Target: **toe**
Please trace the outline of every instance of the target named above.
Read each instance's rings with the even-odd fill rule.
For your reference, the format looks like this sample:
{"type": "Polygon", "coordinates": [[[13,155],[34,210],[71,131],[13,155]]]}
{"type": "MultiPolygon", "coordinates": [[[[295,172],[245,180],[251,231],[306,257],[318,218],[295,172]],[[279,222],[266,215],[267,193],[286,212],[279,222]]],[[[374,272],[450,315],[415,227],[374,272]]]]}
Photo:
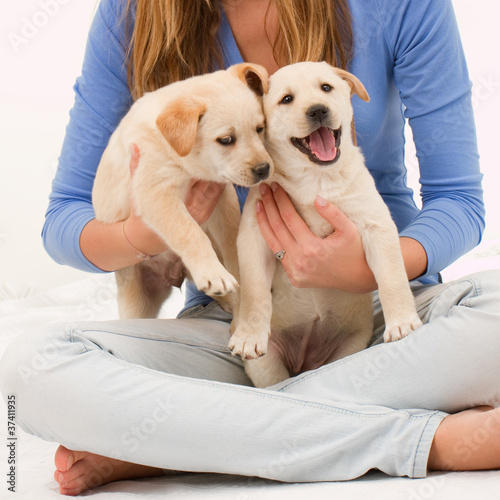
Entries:
{"type": "Polygon", "coordinates": [[[88,463],[85,459],[77,461],[70,471],[62,472],[56,470],[55,479],[59,482],[61,494],[69,495],[77,495],[84,491],[98,486],[106,482],[104,477],[88,463]]]}
{"type": "Polygon", "coordinates": [[[54,476],[55,480],[59,483],[61,487],[65,487],[67,488],[75,484],[84,473],[86,468],[84,461],[79,461],[69,470],[63,472],[59,470],[55,470],[54,476]]]}
{"type": "Polygon", "coordinates": [[[59,490],[60,492],[60,494],[68,496],[76,496],[84,491],[78,488],[67,488],[60,486],[59,490]]]}
{"type": "Polygon", "coordinates": [[[75,464],[88,455],[88,452],[82,451],[83,452],[78,451],[70,450],[61,445],[60,445],[55,454],[54,461],[56,468],[61,472],[65,472],[70,470],[75,464]]]}
{"type": "Polygon", "coordinates": [[[57,450],[54,458],[54,462],[57,469],[58,470],[63,472],[69,470],[75,461],[74,458],[73,452],[61,445],[57,450]]]}

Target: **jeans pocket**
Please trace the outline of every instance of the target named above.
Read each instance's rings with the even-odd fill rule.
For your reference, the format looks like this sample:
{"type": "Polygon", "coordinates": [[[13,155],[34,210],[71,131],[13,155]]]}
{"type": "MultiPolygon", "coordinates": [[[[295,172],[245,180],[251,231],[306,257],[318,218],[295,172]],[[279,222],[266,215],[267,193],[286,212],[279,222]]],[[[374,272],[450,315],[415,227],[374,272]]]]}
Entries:
{"type": "Polygon", "coordinates": [[[215,301],[213,301],[206,305],[202,304],[193,307],[185,311],[180,315],[179,314],[178,319],[193,319],[197,318],[202,319],[208,319],[222,321],[228,323],[232,322],[232,315],[222,309],[220,305],[215,301]]]}

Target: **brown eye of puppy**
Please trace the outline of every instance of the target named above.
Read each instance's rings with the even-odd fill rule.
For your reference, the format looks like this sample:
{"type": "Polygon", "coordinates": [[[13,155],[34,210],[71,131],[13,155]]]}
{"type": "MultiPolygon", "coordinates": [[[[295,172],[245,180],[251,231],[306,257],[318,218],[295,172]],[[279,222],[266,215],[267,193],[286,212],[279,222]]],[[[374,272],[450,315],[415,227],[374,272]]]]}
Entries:
{"type": "Polygon", "coordinates": [[[263,132],[264,131],[264,127],[263,126],[259,126],[256,128],[256,132],[259,134],[263,132]]]}
{"type": "Polygon", "coordinates": [[[327,84],[323,84],[321,87],[321,89],[325,92],[329,92],[334,88],[331,85],[327,84]]]}
{"type": "Polygon", "coordinates": [[[217,142],[222,145],[226,146],[231,144],[235,142],[235,138],[232,136],[223,136],[225,137],[217,138],[217,142]]]}
{"type": "Polygon", "coordinates": [[[293,96],[288,94],[283,97],[280,102],[282,104],[290,104],[293,100],[293,96]]]}

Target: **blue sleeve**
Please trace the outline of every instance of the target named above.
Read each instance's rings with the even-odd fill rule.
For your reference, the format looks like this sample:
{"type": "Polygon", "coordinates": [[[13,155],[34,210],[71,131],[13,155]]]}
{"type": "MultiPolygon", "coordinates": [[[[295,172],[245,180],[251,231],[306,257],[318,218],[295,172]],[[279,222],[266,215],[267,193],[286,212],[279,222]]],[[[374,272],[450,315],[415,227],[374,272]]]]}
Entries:
{"type": "Polygon", "coordinates": [[[404,114],[411,126],[419,163],[422,204],[422,210],[408,227],[402,231],[400,235],[416,239],[425,247],[428,259],[427,276],[440,271],[479,243],[484,227],[484,211],[476,134],[471,97],[471,84],[451,0],[379,0],[379,12],[386,30],[387,41],[394,53],[394,79],[404,106],[404,114]]]}
{"type": "Polygon", "coordinates": [[[56,262],[87,271],[99,272],[100,270],[86,259],[81,251],[79,242],[81,233],[85,225],[95,217],[91,201],[91,195],[95,174],[103,152],[113,131],[132,104],[132,100],[127,84],[127,70],[125,62],[123,4],[122,0],[101,0],[89,33],[82,70],[74,86],[75,98],[51,192],[42,236],[45,249],[56,262]]]}

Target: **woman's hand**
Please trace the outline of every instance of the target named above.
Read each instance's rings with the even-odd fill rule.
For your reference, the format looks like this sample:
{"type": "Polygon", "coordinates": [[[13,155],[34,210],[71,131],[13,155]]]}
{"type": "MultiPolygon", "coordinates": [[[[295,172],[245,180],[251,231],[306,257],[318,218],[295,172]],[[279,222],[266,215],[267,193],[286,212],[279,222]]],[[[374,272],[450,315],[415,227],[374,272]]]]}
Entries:
{"type": "MultiPolygon", "coordinates": [[[[135,248],[144,254],[152,256],[160,253],[164,251],[168,248],[165,242],[153,229],[149,227],[137,213],[134,199],[132,194],[131,207],[129,216],[125,221],[123,227],[123,232],[128,242],[135,248]]],[[[131,178],[134,175],[139,163],[140,153],[137,145],[132,143],[131,152],[131,158],[129,166],[131,178]]]]}
{"type": "Polygon", "coordinates": [[[190,182],[185,200],[186,207],[193,218],[200,225],[207,221],[214,209],[226,185],[223,183],[218,183],[193,179],[190,182]]]}
{"type": "Polygon", "coordinates": [[[333,228],[335,232],[324,238],[317,237],[309,228],[297,212],[284,190],[277,184],[272,184],[272,190],[263,183],[260,187],[262,202],[257,204],[257,218],[261,232],[273,253],[285,250],[285,255],[280,262],[295,287],[336,288],[357,293],[363,293],[375,290],[377,286],[375,279],[367,263],[360,235],[355,225],[334,205],[319,197],[315,201],[315,207],[318,212],[333,228]]]}
{"type": "MultiPolygon", "coordinates": [[[[187,194],[185,200],[186,207],[191,215],[200,225],[208,219],[216,205],[222,192],[226,185],[213,182],[192,179],[190,182],[187,194]]],[[[168,248],[164,241],[153,229],[149,227],[137,213],[134,201],[132,198],[131,207],[131,211],[124,228],[126,236],[129,241],[135,248],[148,255],[156,255],[162,252],[168,248]]],[[[130,165],[130,173],[133,177],[139,162],[139,150],[136,144],[133,144],[130,165]]]]}

